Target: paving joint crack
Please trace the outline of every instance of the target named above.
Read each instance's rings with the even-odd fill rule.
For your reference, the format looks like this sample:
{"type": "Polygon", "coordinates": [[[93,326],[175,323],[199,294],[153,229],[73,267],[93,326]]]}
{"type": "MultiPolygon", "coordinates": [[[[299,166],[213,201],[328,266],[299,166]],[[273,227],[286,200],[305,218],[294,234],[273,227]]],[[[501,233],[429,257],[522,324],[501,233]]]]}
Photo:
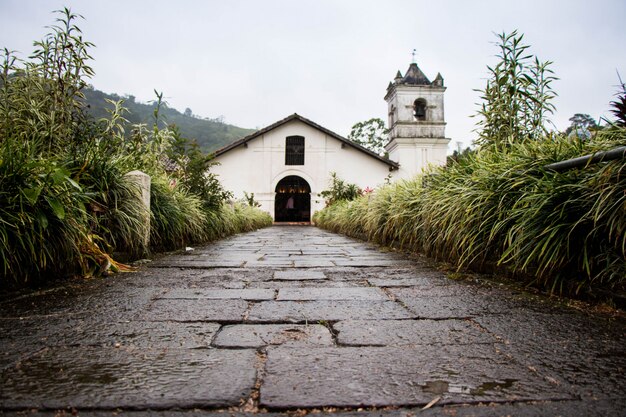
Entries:
{"type": "Polygon", "coordinates": [[[267,361],[267,355],[266,348],[259,348],[256,352],[256,360],[254,364],[256,375],[255,382],[248,397],[246,398],[242,398],[238,407],[231,407],[227,411],[236,412],[250,413],[254,414],[267,412],[267,410],[260,407],[260,391],[266,372],[265,365],[267,361]]]}
{"type": "Polygon", "coordinates": [[[247,301],[247,307],[243,315],[242,320],[243,322],[247,322],[251,311],[253,307],[257,302],[255,301],[247,301]]]}

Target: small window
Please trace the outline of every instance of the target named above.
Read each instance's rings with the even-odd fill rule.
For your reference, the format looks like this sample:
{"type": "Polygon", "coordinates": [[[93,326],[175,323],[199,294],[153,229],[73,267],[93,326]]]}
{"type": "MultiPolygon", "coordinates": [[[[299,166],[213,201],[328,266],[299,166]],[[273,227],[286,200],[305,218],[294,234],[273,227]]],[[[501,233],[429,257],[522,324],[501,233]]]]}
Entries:
{"type": "Polygon", "coordinates": [[[413,114],[416,120],[426,120],[426,102],[425,100],[420,98],[420,99],[415,100],[414,105],[414,114],[413,114]]]}
{"type": "Polygon", "coordinates": [[[301,136],[290,136],[286,138],[285,165],[304,165],[304,150],[305,138],[301,136]]]}

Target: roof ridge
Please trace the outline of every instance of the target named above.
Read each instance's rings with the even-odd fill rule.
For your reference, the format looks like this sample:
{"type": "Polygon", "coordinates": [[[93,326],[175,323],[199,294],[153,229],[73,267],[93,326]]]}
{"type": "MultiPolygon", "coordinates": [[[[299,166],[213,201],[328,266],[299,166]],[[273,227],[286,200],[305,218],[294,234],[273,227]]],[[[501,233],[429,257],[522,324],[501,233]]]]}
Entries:
{"type": "Polygon", "coordinates": [[[214,157],[219,156],[239,146],[243,145],[251,140],[279,127],[293,120],[299,120],[306,124],[331,136],[345,144],[369,155],[388,165],[393,169],[397,169],[399,164],[381,156],[370,150],[334,132],[296,113],[294,113],[280,120],[238,140],[226,146],[219,149],[213,153],[214,157]]]}

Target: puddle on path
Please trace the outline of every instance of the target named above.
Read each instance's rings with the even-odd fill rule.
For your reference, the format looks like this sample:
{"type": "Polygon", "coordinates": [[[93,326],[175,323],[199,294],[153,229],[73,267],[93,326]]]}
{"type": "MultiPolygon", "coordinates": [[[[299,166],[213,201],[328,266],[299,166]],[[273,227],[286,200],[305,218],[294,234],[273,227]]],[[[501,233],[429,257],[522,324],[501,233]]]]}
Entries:
{"type": "Polygon", "coordinates": [[[487,393],[495,391],[505,391],[512,387],[518,380],[514,379],[505,379],[500,381],[494,381],[486,382],[476,387],[458,384],[451,384],[447,381],[439,380],[428,381],[423,385],[421,387],[424,392],[439,395],[447,393],[454,393],[474,395],[484,395],[487,393]]]}

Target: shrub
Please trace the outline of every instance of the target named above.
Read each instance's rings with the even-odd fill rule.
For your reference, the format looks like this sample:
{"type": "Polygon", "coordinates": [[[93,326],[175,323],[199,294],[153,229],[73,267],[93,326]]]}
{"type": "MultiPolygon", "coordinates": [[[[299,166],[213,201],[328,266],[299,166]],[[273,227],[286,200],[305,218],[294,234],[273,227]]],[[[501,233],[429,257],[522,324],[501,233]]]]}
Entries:
{"type": "Polygon", "coordinates": [[[335,172],[331,172],[331,178],[330,189],[320,192],[321,196],[326,199],[326,204],[331,205],[339,201],[349,201],[353,200],[362,194],[362,190],[355,184],[347,183],[343,180],[339,178],[335,172]]]}

